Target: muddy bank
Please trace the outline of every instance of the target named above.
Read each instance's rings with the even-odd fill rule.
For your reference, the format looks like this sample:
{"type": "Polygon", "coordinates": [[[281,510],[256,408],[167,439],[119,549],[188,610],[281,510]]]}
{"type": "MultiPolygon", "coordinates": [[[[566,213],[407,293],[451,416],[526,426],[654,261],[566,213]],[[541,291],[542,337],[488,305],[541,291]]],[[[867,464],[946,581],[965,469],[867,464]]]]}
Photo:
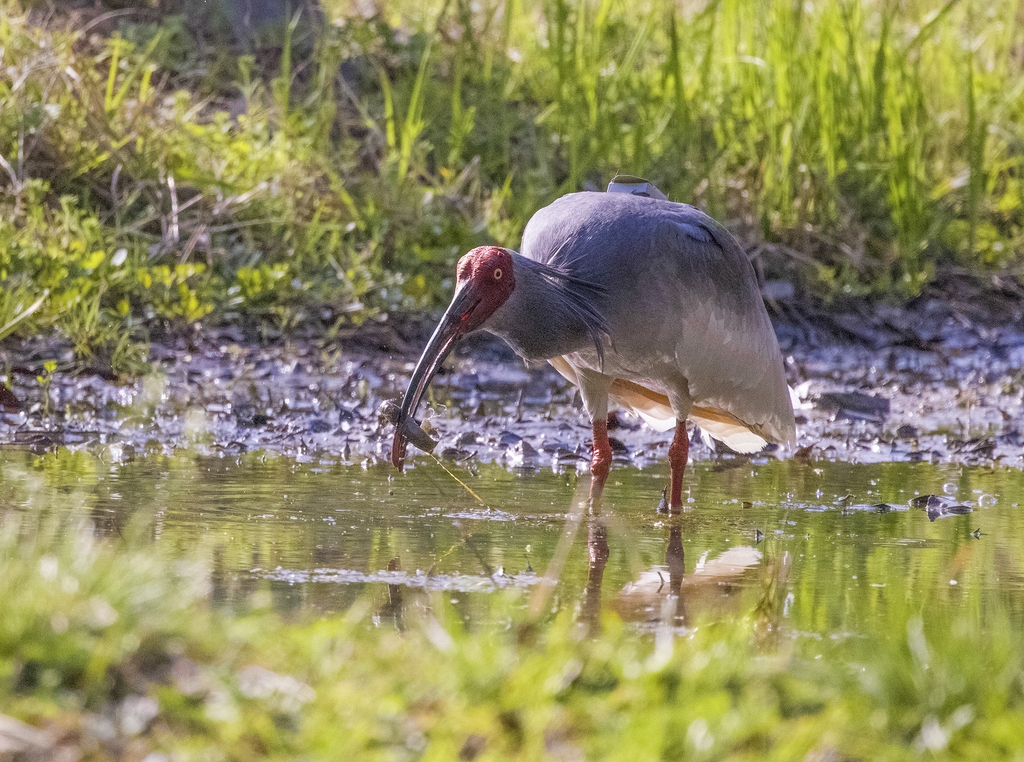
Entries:
{"type": "MultiPolygon", "coordinates": [[[[3,347],[3,368],[22,409],[5,408],[0,420],[2,446],[27,447],[42,452],[58,447],[85,448],[113,461],[188,448],[198,453],[230,455],[257,450],[308,460],[370,464],[388,459],[391,428],[378,419],[380,401],[400,396],[431,324],[376,325],[342,341],[286,340],[267,346],[250,342],[235,328],[151,346],[152,372],[130,383],[118,384],[93,371],[70,372],[70,354],[44,342],[3,347]],[[43,361],[57,358],[58,369],[48,376],[43,361]]],[[[776,327],[798,403],[799,444],[754,456],[843,460],[851,462],[920,461],[1023,466],[1024,439],[1019,431],[1024,385],[1024,329],[1018,319],[985,323],[936,299],[909,310],[886,309],[828,314],[775,306],[776,327]]],[[[469,339],[435,382],[425,424],[441,439],[435,454],[460,463],[499,461],[515,468],[586,467],[590,433],[574,389],[547,365],[527,368],[500,342],[483,335],[469,339]]],[[[645,467],[664,458],[670,438],[621,413],[612,425],[617,460],[645,467]]],[[[691,453],[697,459],[736,457],[696,435],[691,453]]],[[[412,452],[412,464],[432,456],[412,452]]]]}

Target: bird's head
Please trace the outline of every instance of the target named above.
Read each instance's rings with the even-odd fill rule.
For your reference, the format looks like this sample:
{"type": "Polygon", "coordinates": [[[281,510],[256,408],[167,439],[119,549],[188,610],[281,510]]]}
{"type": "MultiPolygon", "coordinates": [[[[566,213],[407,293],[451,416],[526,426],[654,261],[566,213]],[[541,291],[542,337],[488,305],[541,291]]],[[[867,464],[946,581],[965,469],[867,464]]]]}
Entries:
{"type": "Polygon", "coordinates": [[[468,333],[481,327],[508,299],[515,286],[512,255],[507,249],[491,246],[477,247],[464,255],[458,263],[456,287],[452,301],[434,331],[417,364],[409,383],[398,417],[391,458],[393,464],[399,469],[403,467],[407,443],[403,423],[413,417],[425,391],[438,369],[460,339],[468,333]]]}
{"type": "Polygon", "coordinates": [[[461,258],[457,266],[457,278],[455,295],[445,317],[450,316],[457,304],[461,302],[456,316],[462,324],[461,335],[479,328],[509,297],[515,286],[512,256],[508,249],[492,246],[474,248],[461,258]]]}

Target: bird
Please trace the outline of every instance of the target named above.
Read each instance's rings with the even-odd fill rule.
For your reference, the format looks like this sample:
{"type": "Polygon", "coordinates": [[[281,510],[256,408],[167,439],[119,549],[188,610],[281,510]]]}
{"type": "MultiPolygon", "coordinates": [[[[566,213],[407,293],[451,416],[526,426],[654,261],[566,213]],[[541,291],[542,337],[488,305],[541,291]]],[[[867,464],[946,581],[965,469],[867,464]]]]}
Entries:
{"type": "Polygon", "coordinates": [[[689,450],[688,420],[739,453],[758,452],[768,443],[793,443],[797,432],[782,355],[750,261],[740,245],[721,223],[691,205],[667,200],[661,193],[640,195],[629,192],[576,192],[561,197],[532,215],[524,230],[520,252],[494,245],[474,248],[458,260],[454,296],[417,362],[399,412],[391,453],[392,464],[402,470],[409,436],[418,430],[414,417],[425,390],[442,363],[463,336],[480,329],[500,337],[525,361],[546,361],[578,389],[593,432],[590,499],[599,500],[610,470],[612,456],[607,424],[610,402],[636,413],[656,431],[675,430],[668,454],[670,469],[669,508],[679,510],[689,450]]]}

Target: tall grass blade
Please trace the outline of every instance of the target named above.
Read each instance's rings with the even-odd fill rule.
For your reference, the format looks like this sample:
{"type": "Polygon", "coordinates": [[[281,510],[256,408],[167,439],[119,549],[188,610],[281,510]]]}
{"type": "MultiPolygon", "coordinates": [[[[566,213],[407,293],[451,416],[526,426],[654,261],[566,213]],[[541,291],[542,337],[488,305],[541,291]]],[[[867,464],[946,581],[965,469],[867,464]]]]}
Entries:
{"type": "Polygon", "coordinates": [[[16,328],[20,324],[30,317],[42,307],[49,295],[48,290],[33,303],[19,312],[6,323],[0,327],[0,341],[11,335],[16,328]]]}

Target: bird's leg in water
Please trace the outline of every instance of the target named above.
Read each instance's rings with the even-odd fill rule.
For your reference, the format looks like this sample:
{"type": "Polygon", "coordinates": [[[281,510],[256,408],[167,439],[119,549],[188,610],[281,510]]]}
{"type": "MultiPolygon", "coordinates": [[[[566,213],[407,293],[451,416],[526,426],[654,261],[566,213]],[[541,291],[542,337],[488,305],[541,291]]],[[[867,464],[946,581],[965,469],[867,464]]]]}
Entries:
{"type": "Polygon", "coordinates": [[[685,419],[677,422],[673,441],[669,448],[669,456],[671,480],[669,508],[674,511],[681,507],[681,496],[683,477],[688,458],[689,439],[685,419]]]}
{"type": "Polygon", "coordinates": [[[601,495],[610,470],[612,455],[611,447],[608,435],[606,418],[595,418],[593,425],[593,445],[591,467],[591,480],[590,497],[592,501],[598,500],[601,495]]]}

